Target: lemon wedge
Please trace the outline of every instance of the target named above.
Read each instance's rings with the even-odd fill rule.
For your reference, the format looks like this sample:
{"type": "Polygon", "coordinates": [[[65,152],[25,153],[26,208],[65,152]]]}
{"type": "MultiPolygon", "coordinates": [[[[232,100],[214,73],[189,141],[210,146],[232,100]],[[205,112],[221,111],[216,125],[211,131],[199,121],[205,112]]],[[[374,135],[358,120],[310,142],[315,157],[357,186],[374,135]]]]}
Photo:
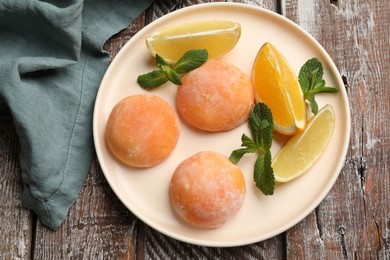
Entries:
{"type": "Polygon", "coordinates": [[[273,160],[272,163],[272,167],[274,171],[275,181],[280,182],[288,182],[304,174],[318,159],[325,149],[333,133],[335,125],[335,116],[334,111],[331,105],[327,104],[314,116],[308,121],[305,129],[294,136],[285,144],[273,160]]]}
{"type": "Polygon", "coordinates": [[[302,91],[299,84],[297,77],[288,63],[279,50],[273,45],[267,42],[259,49],[252,68],[252,81],[254,88],[256,101],[265,103],[270,109],[272,113],[274,121],[274,127],[277,132],[286,135],[294,135],[296,131],[305,127],[306,119],[306,108],[302,91]]]}
{"type": "Polygon", "coordinates": [[[183,55],[187,51],[193,49],[207,49],[209,58],[218,58],[224,55],[234,48],[240,38],[241,32],[241,28],[240,24],[231,21],[221,20],[206,20],[204,21],[197,21],[180,24],[158,31],[146,37],[146,44],[153,57],[157,53],[168,62],[171,63],[177,62],[183,55]]]}

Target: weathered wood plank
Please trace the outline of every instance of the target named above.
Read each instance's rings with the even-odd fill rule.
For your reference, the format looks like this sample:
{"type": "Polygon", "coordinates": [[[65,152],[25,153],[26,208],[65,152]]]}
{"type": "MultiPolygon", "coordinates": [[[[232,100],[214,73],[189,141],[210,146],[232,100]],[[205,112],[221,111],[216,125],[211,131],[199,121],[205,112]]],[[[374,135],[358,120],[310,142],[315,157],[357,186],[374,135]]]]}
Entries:
{"type": "Polygon", "coordinates": [[[260,7],[273,11],[278,12],[279,6],[279,2],[281,1],[269,0],[228,0],[224,2],[232,2],[243,3],[251,5],[260,7]]]}
{"type": "Polygon", "coordinates": [[[33,218],[32,214],[21,206],[20,197],[22,192],[21,175],[18,161],[19,145],[18,139],[15,130],[10,112],[3,100],[0,99],[0,195],[0,255],[0,259],[29,259],[31,250],[31,242],[33,226],[33,218]]]}
{"type": "Polygon", "coordinates": [[[136,224],[138,220],[122,205],[108,185],[98,164],[95,159],[85,184],[78,199],[71,209],[67,218],[63,225],[61,225],[57,231],[51,231],[39,222],[37,226],[35,242],[34,259],[79,259],[83,258],[96,259],[134,259],[136,254],[136,246],[137,231],[136,224]]]}
{"type": "Polygon", "coordinates": [[[342,75],[347,88],[350,100],[352,119],[352,131],[350,147],[345,166],[332,190],[315,212],[287,233],[287,258],[299,258],[303,257],[316,259],[323,257],[334,259],[367,259],[372,258],[389,259],[389,239],[390,221],[389,192],[390,186],[389,163],[390,140],[388,114],[390,94],[386,89],[389,78],[389,67],[385,65],[389,63],[389,40],[387,30],[390,8],[386,1],[322,1],[318,0],[292,1],[284,0],[282,4],[282,12],[314,36],[325,48],[334,60],[342,75]]]}
{"type": "Polygon", "coordinates": [[[221,248],[198,246],[185,243],[176,240],[165,236],[155,230],[145,227],[144,240],[144,250],[141,259],[221,259],[225,260],[236,259],[284,259],[284,250],[281,236],[278,236],[265,241],[246,246],[225,248],[221,248]]]}

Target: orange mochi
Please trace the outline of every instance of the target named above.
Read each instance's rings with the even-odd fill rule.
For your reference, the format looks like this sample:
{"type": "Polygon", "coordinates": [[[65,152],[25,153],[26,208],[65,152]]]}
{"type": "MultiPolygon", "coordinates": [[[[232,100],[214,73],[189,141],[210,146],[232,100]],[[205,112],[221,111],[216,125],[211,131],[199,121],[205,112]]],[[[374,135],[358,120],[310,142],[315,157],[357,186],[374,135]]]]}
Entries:
{"type": "Polygon", "coordinates": [[[182,219],[195,226],[205,228],[215,228],[221,226],[229,220],[236,214],[243,204],[246,191],[245,180],[241,170],[226,157],[218,153],[206,151],[200,152],[186,159],[179,164],[171,178],[170,189],[170,193],[171,203],[175,213],[182,219]]]}
{"type": "Polygon", "coordinates": [[[127,165],[137,167],[150,167],[158,164],[165,160],[169,156],[176,146],[179,136],[179,120],[177,114],[171,105],[158,96],[146,94],[137,94],[125,98],[116,104],[109,117],[106,127],[105,138],[109,149],[114,156],[127,165]]]}
{"type": "Polygon", "coordinates": [[[227,62],[220,60],[209,60],[200,67],[185,74],[182,79],[182,85],[178,87],[176,102],[178,110],[183,119],[196,128],[213,132],[230,130],[238,126],[247,120],[250,112],[254,104],[254,90],[250,78],[237,67],[227,62]]]}

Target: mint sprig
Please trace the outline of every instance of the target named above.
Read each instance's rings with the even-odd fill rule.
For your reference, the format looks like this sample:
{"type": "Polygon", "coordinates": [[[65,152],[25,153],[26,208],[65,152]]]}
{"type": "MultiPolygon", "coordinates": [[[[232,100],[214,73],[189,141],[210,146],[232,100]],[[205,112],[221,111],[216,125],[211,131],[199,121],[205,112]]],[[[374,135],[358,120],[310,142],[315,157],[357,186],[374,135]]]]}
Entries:
{"type": "Polygon", "coordinates": [[[177,85],[182,85],[182,82],[179,74],[174,70],[167,65],[163,65],[162,64],[161,69],[164,73],[167,79],[173,83],[177,85]]]}
{"type": "Polygon", "coordinates": [[[160,86],[168,81],[170,81],[177,85],[181,85],[182,83],[180,75],[186,73],[199,67],[208,60],[208,53],[206,49],[199,49],[195,50],[190,50],[185,53],[175,64],[169,65],[160,55],[156,54],[155,59],[156,64],[160,69],[141,75],[137,77],[137,83],[142,87],[146,89],[153,89],[160,86]]]}
{"type": "Polygon", "coordinates": [[[272,195],[274,191],[275,182],[273,170],[271,164],[272,158],[270,150],[272,145],[273,133],[273,120],[271,111],[265,104],[260,102],[252,110],[249,117],[249,125],[251,130],[252,138],[244,134],[242,135],[241,140],[242,141],[241,148],[233,151],[229,158],[234,164],[238,163],[245,153],[258,153],[258,157],[254,165],[254,180],[257,187],[266,195],[272,195]]]}
{"type": "Polygon", "coordinates": [[[138,76],[137,80],[138,84],[144,88],[148,89],[152,89],[157,87],[160,86],[168,81],[168,79],[166,75],[165,76],[165,72],[160,69],[161,70],[154,70],[146,74],[145,74],[138,76]]]}
{"type": "Polygon", "coordinates": [[[310,104],[311,110],[316,115],[318,111],[318,105],[315,99],[314,95],[321,92],[332,93],[337,92],[337,89],[333,87],[327,86],[325,81],[323,78],[323,73],[324,75],[322,63],[316,58],[310,59],[301,67],[298,78],[305,100],[308,100],[309,104],[310,104]]]}
{"type": "Polygon", "coordinates": [[[191,50],[184,53],[182,57],[174,64],[172,68],[179,74],[183,74],[195,69],[201,66],[208,58],[208,53],[206,49],[197,49],[195,50],[191,50]]]}

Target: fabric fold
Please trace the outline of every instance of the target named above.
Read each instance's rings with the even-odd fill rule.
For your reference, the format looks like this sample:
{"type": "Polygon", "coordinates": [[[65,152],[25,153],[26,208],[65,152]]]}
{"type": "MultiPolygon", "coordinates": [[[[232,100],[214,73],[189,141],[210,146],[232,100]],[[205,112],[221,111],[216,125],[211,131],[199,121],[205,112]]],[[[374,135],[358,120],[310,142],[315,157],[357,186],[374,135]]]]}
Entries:
{"type": "Polygon", "coordinates": [[[130,0],[121,0],[25,1],[12,0],[0,3],[0,94],[9,106],[14,120],[20,143],[20,164],[24,187],[22,202],[24,206],[33,210],[44,224],[53,229],[57,229],[63,222],[71,206],[77,198],[89,169],[93,153],[92,126],[93,105],[100,82],[108,65],[109,59],[108,54],[103,51],[102,46],[110,36],[129,25],[152,1],[130,0]]]}

